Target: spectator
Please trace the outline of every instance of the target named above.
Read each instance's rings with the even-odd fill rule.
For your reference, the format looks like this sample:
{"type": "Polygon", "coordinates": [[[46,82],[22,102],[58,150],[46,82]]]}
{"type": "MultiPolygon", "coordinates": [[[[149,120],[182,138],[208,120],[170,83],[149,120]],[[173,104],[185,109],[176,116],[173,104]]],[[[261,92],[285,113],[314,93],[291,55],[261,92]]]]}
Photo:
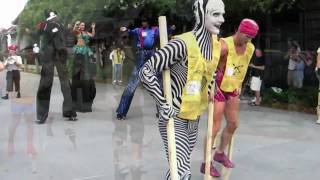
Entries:
{"type": "Polygon", "coordinates": [[[305,65],[304,74],[304,85],[313,86],[317,84],[317,79],[315,75],[314,69],[316,65],[316,59],[315,54],[310,50],[306,50],[303,56],[303,60],[305,65]]]}
{"type": "Polygon", "coordinates": [[[112,61],[113,69],[113,82],[114,84],[118,83],[122,83],[121,77],[122,69],[123,62],[125,58],[125,54],[123,50],[119,47],[115,49],[110,53],[110,60],[112,61]]]}
{"type": "Polygon", "coordinates": [[[251,70],[252,75],[250,87],[252,91],[255,91],[255,97],[251,100],[250,105],[255,106],[259,106],[261,102],[261,93],[260,93],[263,77],[265,66],[265,59],[263,58],[263,54],[261,50],[257,48],[255,51],[255,56],[252,63],[248,66],[252,68],[252,72],[251,70]]]}
{"type": "Polygon", "coordinates": [[[297,43],[293,43],[288,52],[286,56],[289,60],[288,68],[287,81],[289,87],[300,88],[301,88],[303,84],[304,72],[304,64],[299,45],[297,43]]]}
{"type": "Polygon", "coordinates": [[[18,47],[16,45],[12,45],[8,47],[9,51],[9,57],[4,61],[4,65],[7,70],[6,81],[7,79],[7,91],[6,95],[1,98],[4,99],[9,99],[9,92],[12,92],[13,90],[13,83],[15,87],[15,89],[16,93],[17,91],[17,96],[15,97],[19,98],[21,97],[20,90],[20,72],[19,68],[20,68],[22,64],[22,60],[21,57],[16,55],[16,51],[18,47]]]}

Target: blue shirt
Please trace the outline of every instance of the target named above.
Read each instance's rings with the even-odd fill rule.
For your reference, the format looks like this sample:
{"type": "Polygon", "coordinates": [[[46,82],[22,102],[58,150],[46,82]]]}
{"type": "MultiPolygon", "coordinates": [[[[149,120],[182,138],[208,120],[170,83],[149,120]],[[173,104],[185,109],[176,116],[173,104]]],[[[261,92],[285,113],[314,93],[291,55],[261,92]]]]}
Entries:
{"type": "Polygon", "coordinates": [[[128,31],[130,35],[134,35],[136,40],[137,47],[143,49],[151,49],[153,48],[155,43],[155,39],[158,38],[159,34],[159,30],[158,27],[149,27],[145,28],[137,28],[128,31]]]}

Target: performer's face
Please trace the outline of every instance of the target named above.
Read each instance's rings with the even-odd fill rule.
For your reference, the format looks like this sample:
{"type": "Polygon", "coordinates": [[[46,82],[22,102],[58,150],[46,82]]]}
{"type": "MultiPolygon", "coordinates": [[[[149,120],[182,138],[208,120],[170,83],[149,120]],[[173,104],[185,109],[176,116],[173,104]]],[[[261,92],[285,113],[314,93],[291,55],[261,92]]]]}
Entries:
{"type": "Polygon", "coordinates": [[[248,35],[240,32],[239,33],[239,38],[240,42],[238,43],[243,44],[250,42],[251,42],[252,39],[253,38],[248,35]]]}
{"type": "Polygon", "coordinates": [[[142,23],[141,23],[143,28],[149,27],[148,26],[148,22],[146,21],[142,21],[142,23]]]}
{"type": "Polygon", "coordinates": [[[9,54],[11,55],[15,55],[16,53],[17,52],[13,50],[9,50],[9,54]]]}
{"type": "Polygon", "coordinates": [[[205,28],[212,34],[219,34],[221,25],[224,21],[224,17],[223,16],[225,12],[224,2],[223,4],[222,0],[208,0],[208,2],[206,6],[205,23],[205,28]]]}
{"type": "Polygon", "coordinates": [[[80,23],[79,29],[82,31],[86,30],[85,29],[85,23],[81,22],[83,23],[80,23]]]}

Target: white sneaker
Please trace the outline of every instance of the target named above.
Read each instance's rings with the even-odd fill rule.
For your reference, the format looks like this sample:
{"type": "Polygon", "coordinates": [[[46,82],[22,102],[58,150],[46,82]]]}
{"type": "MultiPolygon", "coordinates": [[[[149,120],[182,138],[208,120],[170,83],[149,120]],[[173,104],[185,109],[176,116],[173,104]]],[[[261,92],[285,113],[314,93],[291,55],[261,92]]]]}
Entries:
{"type": "Polygon", "coordinates": [[[252,102],[256,102],[256,97],[255,97],[250,101],[252,102]]]}

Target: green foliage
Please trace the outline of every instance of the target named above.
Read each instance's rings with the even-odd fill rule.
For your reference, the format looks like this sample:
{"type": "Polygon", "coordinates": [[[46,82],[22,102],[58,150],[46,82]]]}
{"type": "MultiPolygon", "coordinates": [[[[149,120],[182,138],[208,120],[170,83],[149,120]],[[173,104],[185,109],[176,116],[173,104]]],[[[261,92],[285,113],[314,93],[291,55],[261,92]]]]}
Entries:
{"type": "Polygon", "coordinates": [[[236,0],[238,1],[232,0],[224,0],[224,1],[226,8],[226,12],[229,13],[234,14],[238,14],[244,11],[244,10],[248,10],[252,12],[272,13],[276,13],[281,11],[284,10],[291,9],[295,7],[301,7],[301,0],[236,0]]]}
{"type": "MultiPolygon", "coordinates": [[[[120,9],[125,10],[135,8],[140,9],[147,5],[156,10],[159,15],[164,15],[169,13],[177,17],[182,20],[190,21],[193,16],[191,9],[194,0],[89,0],[91,1],[83,0],[29,0],[25,8],[22,12],[19,17],[18,23],[21,27],[23,29],[27,28],[31,30],[35,30],[35,25],[44,19],[43,14],[44,9],[53,9],[57,11],[61,20],[65,24],[72,23],[78,20],[91,21],[96,15],[105,15],[114,16],[120,9]]],[[[248,10],[252,12],[268,13],[277,12],[295,7],[301,7],[301,0],[228,0],[224,0],[226,11],[226,15],[231,14],[240,14],[248,10]]]]}
{"type": "Polygon", "coordinates": [[[304,87],[299,89],[291,88],[287,90],[280,93],[275,93],[272,89],[268,89],[264,91],[263,92],[263,104],[270,106],[278,105],[280,104],[285,105],[288,107],[293,106],[291,105],[299,106],[297,110],[302,109],[310,108],[313,109],[317,106],[317,102],[318,90],[316,87],[304,87]]]}
{"type": "Polygon", "coordinates": [[[88,1],[82,0],[29,0],[24,9],[21,13],[18,18],[18,24],[22,30],[23,29],[27,28],[34,31],[38,23],[45,20],[44,13],[44,9],[51,9],[56,10],[58,14],[60,19],[64,24],[73,23],[77,20],[88,20],[92,17],[92,13],[101,9],[102,0],[92,0],[88,1]]]}

